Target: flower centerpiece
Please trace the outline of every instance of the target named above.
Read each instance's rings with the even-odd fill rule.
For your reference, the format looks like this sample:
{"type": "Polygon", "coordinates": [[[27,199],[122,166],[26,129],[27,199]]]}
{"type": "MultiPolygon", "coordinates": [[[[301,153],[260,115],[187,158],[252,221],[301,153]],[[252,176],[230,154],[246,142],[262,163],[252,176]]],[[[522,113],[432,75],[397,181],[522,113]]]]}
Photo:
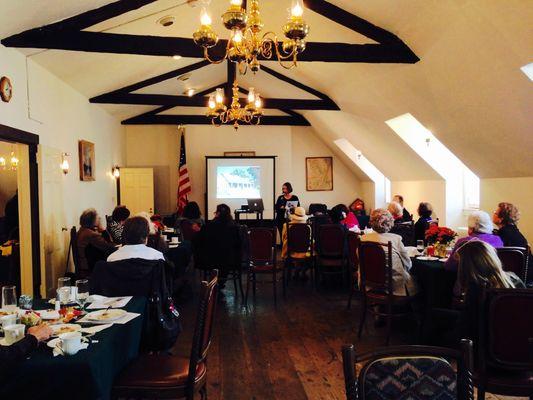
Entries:
{"type": "Polygon", "coordinates": [[[436,225],[431,225],[425,233],[425,238],[428,244],[435,246],[435,254],[440,257],[446,257],[446,249],[449,244],[454,240],[457,235],[457,233],[451,229],[446,227],[440,227],[436,225]]]}

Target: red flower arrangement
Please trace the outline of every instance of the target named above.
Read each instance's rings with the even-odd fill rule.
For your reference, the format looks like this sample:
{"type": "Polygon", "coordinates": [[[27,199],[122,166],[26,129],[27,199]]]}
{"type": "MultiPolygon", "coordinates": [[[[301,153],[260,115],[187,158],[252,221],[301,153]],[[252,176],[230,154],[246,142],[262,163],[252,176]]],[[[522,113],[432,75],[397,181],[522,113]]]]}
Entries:
{"type": "Polygon", "coordinates": [[[428,230],[426,230],[425,234],[425,238],[428,243],[431,244],[439,243],[444,244],[448,244],[453,241],[457,234],[456,232],[449,228],[445,227],[439,227],[436,225],[431,225],[428,230]]]}

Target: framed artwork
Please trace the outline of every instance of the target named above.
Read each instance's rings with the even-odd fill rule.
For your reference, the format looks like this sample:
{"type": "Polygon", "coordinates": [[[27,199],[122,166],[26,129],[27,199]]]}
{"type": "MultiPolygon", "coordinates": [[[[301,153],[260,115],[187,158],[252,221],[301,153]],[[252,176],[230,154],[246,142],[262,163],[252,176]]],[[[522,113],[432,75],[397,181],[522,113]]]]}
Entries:
{"type": "Polygon", "coordinates": [[[81,140],[79,142],[79,158],[80,180],[83,181],[94,181],[96,172],[95,159],[95,147],[93,143],[87,141],[81,140]]]}
{"type": "Polygon", "coordinates": [[[333,191],[333,161],[332,157],[306,157],[306,191],[333,191]]]}
{"type": "Polygon", "coordinates": [[[254,157],[256,156],[256,152],[254,151],[230,151],[228,152],[224,152],[224,157],[254,157]]]}

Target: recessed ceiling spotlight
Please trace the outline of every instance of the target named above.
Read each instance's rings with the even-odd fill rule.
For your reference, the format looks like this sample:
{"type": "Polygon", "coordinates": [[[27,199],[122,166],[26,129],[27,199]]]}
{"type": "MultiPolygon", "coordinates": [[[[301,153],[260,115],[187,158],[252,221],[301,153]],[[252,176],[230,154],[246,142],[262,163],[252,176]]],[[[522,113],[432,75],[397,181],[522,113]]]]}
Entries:
{"type": "Polygon", "coordinates": [[[174,55],[173,58],[175,60],[179,60],[183,57],[180,55],[174,55]]]}
{"type": "Polygon", "coordinates": [[[157,20],[157,23],[162,26],[164,27],[168,27],[174,24],[175,20],[175,17],[168,15],[169,16],[165,16],[157,20]]]}
{"type": "Polygon", "coordinates": [[[177,80],[184,82],[188,81],[191,77],[191,73],[186,73],[188,74],[184,74],[178,77],[177,76],[177,80]]]}
{"type": "Polygon", "coordinates": [[[183,93],[185,94],[189,97],[191,97],[195,94],[195,90],[194,88],[190,88],[188,89],[183,93]]]}

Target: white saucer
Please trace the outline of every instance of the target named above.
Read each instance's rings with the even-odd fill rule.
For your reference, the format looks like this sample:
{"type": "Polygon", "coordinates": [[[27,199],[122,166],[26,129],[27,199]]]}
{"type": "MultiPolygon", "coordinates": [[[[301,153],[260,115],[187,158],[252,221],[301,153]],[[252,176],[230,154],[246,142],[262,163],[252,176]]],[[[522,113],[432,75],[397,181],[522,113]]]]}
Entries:
{"type": "Polygon", "coordinates": [[[425,256],[421,256],[416,258],[419,260],[428,261],[436,261],[440,259],[437,257],[425,256]]]}

